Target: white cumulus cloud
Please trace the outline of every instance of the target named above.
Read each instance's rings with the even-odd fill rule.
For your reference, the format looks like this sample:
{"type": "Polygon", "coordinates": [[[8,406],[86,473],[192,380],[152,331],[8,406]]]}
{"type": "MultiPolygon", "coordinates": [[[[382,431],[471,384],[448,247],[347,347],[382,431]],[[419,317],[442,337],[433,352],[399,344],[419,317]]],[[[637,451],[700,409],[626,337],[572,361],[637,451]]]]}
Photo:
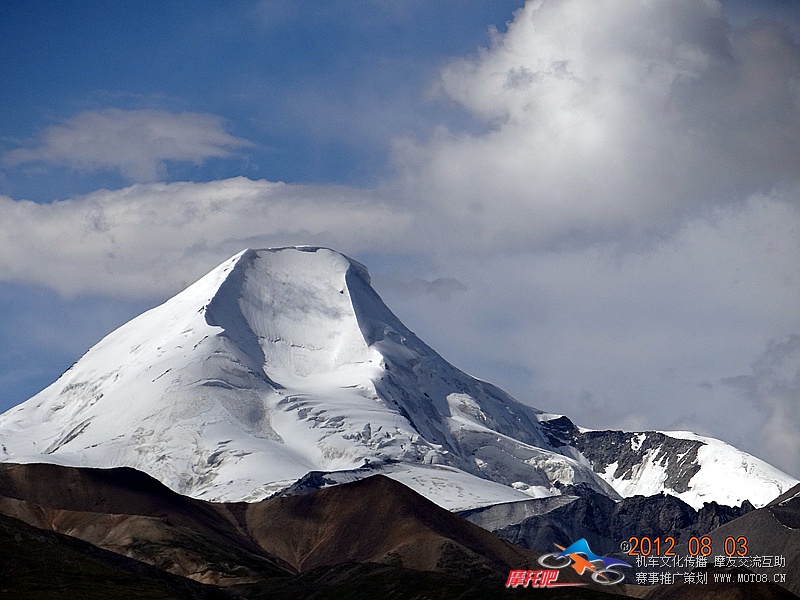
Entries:
{"type": "Polygon", "coordinates": [[[528,3],[517,12],[506,33],[495,33],[491,45],[472,57],[451,62],[441,74],[437,89],[482,122],[484,131],[465,133],[439,129],[427,140],[398,139],[395,158],[411,189],[485,247],[551,247],[672,233],[687,219],[704,213],[712,205],[743,203],[751,194],[770,192],[775,185],[798,182],[800,150],[800,49],[788,29],[762,22],[742,31],[733,31],[719,2],[712,0],[548,0],[528,3]]]}

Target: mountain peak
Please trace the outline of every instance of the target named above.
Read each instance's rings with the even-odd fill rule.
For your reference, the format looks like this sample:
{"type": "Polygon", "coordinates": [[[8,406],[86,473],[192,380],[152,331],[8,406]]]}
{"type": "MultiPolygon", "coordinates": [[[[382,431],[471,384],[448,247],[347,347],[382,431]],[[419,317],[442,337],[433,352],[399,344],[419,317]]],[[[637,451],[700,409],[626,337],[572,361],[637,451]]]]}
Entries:
{"type": "MultiPolygon", "coordinates": [[[[686,489],[700,485],[696,474],[703,469],[689,459],[677,461],[667,477],[661,465],[649,468],[651,454],[642,454],[642,444],[626,439],[615,447],[631,449],[626,458],[591,452],[596,444],[572,425],[514,400],[497,387],[474,378],[451,366],[404,325],[377,296],[364,265],[328,248],[302,246],[241,251],[187,289],[109,334],[48,388],[0,417],[0,461],[47,462],[71,466],[133,467],[153,476],[174,490],[197,498],[227,501],[257,500],[286,488],[310,472],[337,473],[332,479],[352,480],[376,473],[387,474],[447,508],[462,510],[484,505],[558,494],[566,486],[583,486],[618,500],[614,486],[634,495],[644,482],[680,481],[686,489]]],[[[789,487],[788,477],[768,475],[779,491],[789,487]]],[[[707,500],[716,499],[717,482],[707,500]]]]}
{"type": "MultiPolygon", "coordinates": [[[[283,385],[296,378],[329,373],[347,365],[366,364],[380,359],[371,352],[358,324],[348,283],[355,280],[362,286],[368,286],[369,278],[366,268],[341,254],[327,248],[295,247],[244,251],[208,275],[215,281],[220,275],[224,278],[204,309],[207,325],[223,328],[222,335],[233,343],[239,357],[256,370],[262,370],[270,379],[283,385]]],[[[191,288],[184,293],[193,293],[191,288]]]]}

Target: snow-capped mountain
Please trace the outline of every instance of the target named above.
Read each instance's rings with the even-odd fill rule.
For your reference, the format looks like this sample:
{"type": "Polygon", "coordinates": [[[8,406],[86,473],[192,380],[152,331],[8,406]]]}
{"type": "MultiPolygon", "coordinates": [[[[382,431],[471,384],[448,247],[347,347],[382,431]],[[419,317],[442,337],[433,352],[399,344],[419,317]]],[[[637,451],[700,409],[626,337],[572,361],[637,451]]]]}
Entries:
{"type": "Polygon", "coordinates": [[[695,505],[704,501],[765,503],[798,482],[787,475],[714,439],[657,433],[631,434],[582,430],[563,417],[546,414],[518,402],[494,386],[459,371],[422,342],[395,317],[372,288],[365,266],[325,248],[300,247],[245,251],[233,257],[181,293],[109,334],[48,388],[0,417],[0,460],[11,462],[49,462],[74,466],[130,466],[150,474],[178,492],[199,498],[228,501],[260,499],[288,486],[312,471],[335,472],[346,478],[380,472],[402,482],[448,509],[459,509],[557,494],[566,486],[584,486],[613,498],[670,491],[695,505]]]}
{"type": "Polygon", "coordinates": [[[540,422],[553,445],[564,449],[567,454],[572,448],[608,483],[623,497],[656,495],[663,492],[677,497],[696,509],[702,508],[705,503],[713,501],[726,506],[740,506],[746,499],[759,508],[777,497],[776,491],[791,485],[792,478],[765,462],[716,439],[683,431],[660,432],[656,431],[632,432],[591,430],[575,426],[566,416],[540,422]]]}

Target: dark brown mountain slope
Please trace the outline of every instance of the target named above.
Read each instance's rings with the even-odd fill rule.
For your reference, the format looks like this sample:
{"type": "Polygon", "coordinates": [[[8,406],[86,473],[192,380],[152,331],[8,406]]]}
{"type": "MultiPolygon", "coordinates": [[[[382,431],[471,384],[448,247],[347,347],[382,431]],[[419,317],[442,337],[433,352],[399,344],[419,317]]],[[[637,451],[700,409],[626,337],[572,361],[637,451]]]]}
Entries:
{"type": "Polygon", "coordinates": [[[147,516],[168,519],[173,523],[215,535],[232,536],[233,541],[241,543],[241,536],[247,537],[245,533],[237,528],[236,521],[220,505],[192,499],[174,492],[153,478],[137,470],[125,467],[108,469],[66,467],[49,464],[22,464],[0,463],[0,496],[28,501],[46,507],[85,512],[147,516]]]}
{"type": "Polygon", "coordinates": [[[774,583],[737,583],[709,583],[705,585],[700,585],[679,583],[672,586],[658,586],[645,599],[650,600],[798,600],[796,595],[774,583]]]}
{"type": "Polygon", "coordinates": [[[538,568],[535,554],[504,541],[431,502],[405,486],[385,476],[378,475],[356,482],[324,489],[307,495],[272,499],[248,506],[246,512],[246,528],[262,548],[286,561],[299,571],[346,562],[378,562],[422,570],[465,574],[506,576],[510,568],[538,568]]]}
{"type": "Polygon", "coordinates": [[[420,570],[442,572],[460,576],[504,578],[511,568],[536,568],[536,554],[504,541],[441,508],[402,485],[382,475],[302,496],[268,500],[254,504],[213,504],[180,496],[146,475],[130,469],[88,469],[39,464],[0,465],[0,511],[39,527],[62,532],[175,573],[203,581],[228,585],[348,562],[376,562],[420,570]]]}
{"type": "MultiPolygon", "coordinates": [[[[0,468],[0,513],[16,516],[41,528],[60,531],[177,574],[226,586],[230,593],[246,598],[361,598],[384,597],[444,598],[513,597],[534,593],[529,589],[505,590],[504,583],[510,569],[539,569],[535,553],[515,546],[437,506],[401,484],[381,475],[299,496],[270,499],[256,504],[212,504],[179,496],[147,476],[130,469],[101,470],[40,465],[6,465],[0,468]]],[[[596,586],[535,591],[537,597],[587,598],[639,591],[623,586],[596,586]]],[[[588,581],[566,568],[560,574],[559,581],[588,581]]],[[[61,564],[53,576],[64,577],[61,564]]],[[[45,566],[39,578],[49,577],[45,566]]]]}
{"type": "Polygon", "coordinates": [[[800,484],[765,507],[753,511],[714,530],[710,535],[715,554],[723,554],[726,538],[747,538],[747,557],[771,557],[771,564],[775,563],[775,556],[781,557],[786,565],[781,567],[760,567],[754,564],[744,564],[745,568],[752,572],[766,575],[769,581],[775,581],[776,574],[786,574],[786,581],[777,582],[796,595],[800,595],[800,517],[800,484]]]}
{"type": "Polygon", "coordinates": [[[204,585],[166,573],[156,568],[102,549],[72,537],[32,527],[16,519],[0,515],[0,598],[12,598],[16,600],[91,599],[134,598],[145,600],[232,600],[233,596],[218,588],[204,585]]]}
{"type": "Polygon", "coordinates": [[[90,469],[41,464],[9,465],[0,465],[0,511],[36,526],[66,533],[103,547],[156,565],[167,570],[206,582],[237,583],[241,577],[261,577],[349,562],[379,562],[413,569],[504,578],[511,568],[536,568],[536,554],[511,544],[437,506],[396,481],[379,476],[301,496],[272,499],[253,504],[213,504],[180,496],[150,477],[132,469],[90,469]]]}
{"type": "Polygon", "coordinates": [[[207,583],[226,585],[294,574],[294,569],[265,552],[237,523],[225,506],[195,500],[176,494],[151,477],[129,468],[109,469],[74,468],[43,464],[7,465],[0,465],[0,513],[20,519],[34,526],[67,534],[109,550],[147,563],[169,572],[207,583]]]}

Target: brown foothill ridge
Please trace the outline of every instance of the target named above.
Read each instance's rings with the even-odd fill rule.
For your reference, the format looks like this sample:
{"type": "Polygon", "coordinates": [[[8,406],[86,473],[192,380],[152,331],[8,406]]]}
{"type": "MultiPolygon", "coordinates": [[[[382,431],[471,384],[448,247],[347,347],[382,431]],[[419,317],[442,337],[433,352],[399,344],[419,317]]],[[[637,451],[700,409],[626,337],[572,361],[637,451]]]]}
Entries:
{"type": "MultiPolygon", "coordinates": [[[[502,586],[511,569],[538,569],[538,554],[505,541],[441,507],[393,479],[379,475],[297,496],[279,497],[255,503],[217,504],[180,496],[148,476],[131,469],[95,469],[34,464],[0,466],[0,512],[36,526],[64,533],[198,581],[228,586],[291,575],[339,565],[377,563],[399,568],[494,582],[502,586]]],[[[559,580],[587,582],[566,568],[559,580]]]]}
{"type": "Polygon", "coordinates": [[[177,494],[150,476],[130,468],[99,469],[42,464],[1,464],[0,469],[0,513],[16,518],[36,527],[61,532],[174,573],[207,582],[234,583],[242,579],[252,579],[254,573],[283,575],[294,574],[294,570],[281,560],[271,556],[256,544],[224,504],[216,504],[193,499],[177,494]]]}
{"type": "Polygon", "coordinates": [[[197,502],[173,491],[154,478],[138,470],[126,467],[108,468],[73,467],[42,463],[32,463],[24,464],[0,463],[0,495],[34,502],[48,507],[82,511],[157,516],[169,509],[193,505],[197,502]]]}
{"type": "Polygon", "coordinates": [[[47,508],[96,513],[135,515],[160,518],[176,525],[183,526],[204,533],[229,537],[237,543],[242,543],[242,538],[250,538],[239,526],[236,518],[230,513],[226,504],[206,502],[181,495],[145,473],[129,467],[105,468],[71,467],[41,463],[19,464],[0,464],[0,496],[28,501],[47,508]]]}
{"type": "Polygon", "coordinates": [[[459,562],[478,562],[482,571],[508,572],[509,568],[535,568],[537,555],[507,542],[438,506],[402,484],[382,475],[375,475],[355,482],[323,489],[307,495],[271,499],[248,506],[246,514],[247,529],[261,547],[286,561],[299,571],[346,562],[378,562],[422,570],[438,571],[459,570],[459,562]]]}
{"type": "Polygon", "coordinates": [[[151,540],[166,535],[159,522],[166,527],[176,527],[271,558],[297,571],[346,562],[381,562],[423,570],[460,571],[466,563],[483,571],[501,573],[511,568],[534,568],[536,554],[504,541],[431,502],[400,483],[381,475],[303,495],[248,503],[215,504],[181,496],[149,476],[130,468],[94,469],[42,464],[0,464],[0,493],[2,497],[28,503],[26,507],[6,501],[0,509],[37,526],[69,527],[71,534],[98,540],[98,527],[108,540],[121,538],[110,531],[116,526],[147,527],[151,540]],[[53,513],[53,509],[87,514],[80,516],[53,513]],[[153,517],[147,520],[122,519],[119,515],[153,517]],[[94,526],[91,537],[86,533],[94,526]]]}

